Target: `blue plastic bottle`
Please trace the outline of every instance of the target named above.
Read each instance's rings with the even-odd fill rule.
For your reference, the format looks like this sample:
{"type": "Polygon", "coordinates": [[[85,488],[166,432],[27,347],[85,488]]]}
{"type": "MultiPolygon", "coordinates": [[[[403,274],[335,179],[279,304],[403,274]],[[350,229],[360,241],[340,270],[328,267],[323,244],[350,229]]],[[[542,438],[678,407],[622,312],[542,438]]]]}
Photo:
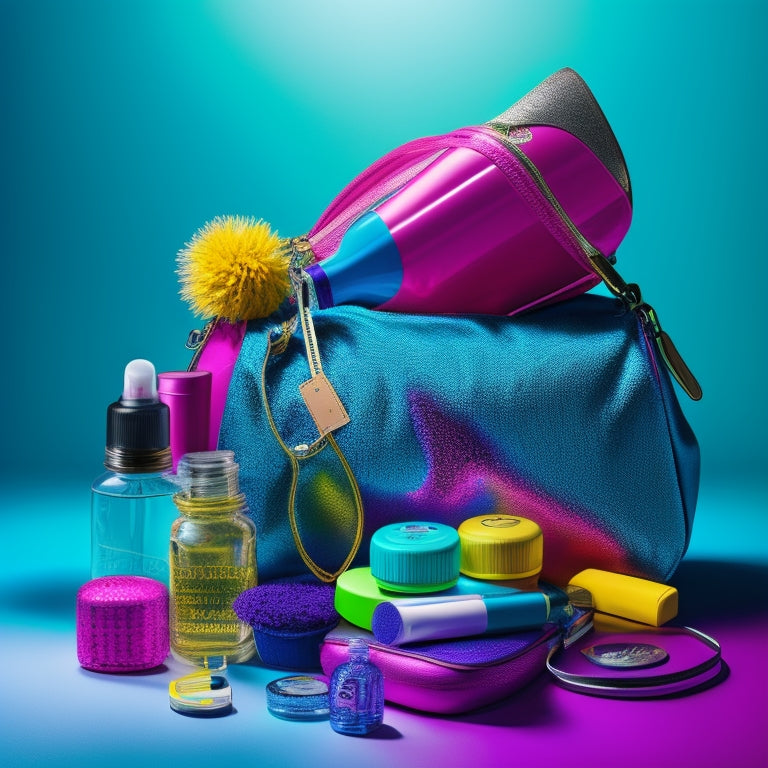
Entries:
{"type": "Polygon", "coordinates": [[[331,726],[335,732],[350,735],[365,735],[379,727],[383,723],[384,693],[382,672],[370,661],[368,646],[363,638],[350,638],[349,643],[349,660],[336,668],[331,677],[329,689],[330,719],[331,726]]]}

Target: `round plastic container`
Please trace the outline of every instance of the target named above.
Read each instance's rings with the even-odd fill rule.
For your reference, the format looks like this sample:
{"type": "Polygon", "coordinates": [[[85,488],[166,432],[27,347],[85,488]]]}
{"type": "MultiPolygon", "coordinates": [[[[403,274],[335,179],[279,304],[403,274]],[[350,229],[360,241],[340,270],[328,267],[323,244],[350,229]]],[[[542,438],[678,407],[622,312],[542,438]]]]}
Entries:
{"type": "Polygon", "coordinates": [[[111,673],[137,672],[152,669],[164,663],[169,651],[169,635],[168,616],[169,600],[167,587],[158,581],[145,577],[125,575],[100,577],[87,582],[78,591],[76,606],[77,628],[77,655],[81,666],[92,671],[111,673]]]}
{"type": "Polygon", "coordinates": [[[474,517],[463,522],[458,529],[461,546],[461,572],[476,579],[491,580],[519,589],[536,589],[542,565],[543,551],[543,534],[537,523],[526,518],[507,514],[494,514],[474,517]]]}
{"type": "Polygon", "coordinates": [[[395,592],[416,593],[439,591],[450,588],[457,583],[460,572],[460,544],[457,530],[445,524],[424,522],[393,523],[378,529],[372,536],[370,547],[371,573],[381,588],[395,592]]]}
{"type": "Polygon", "coordinates": [[[277,679],[269,683],[266,688],[267,710],[274,716],[282,719],[293,720],[321,720],[329,717],[329,696],[327,683],[320,678],[304,675],[296,675],[277,679]]]}

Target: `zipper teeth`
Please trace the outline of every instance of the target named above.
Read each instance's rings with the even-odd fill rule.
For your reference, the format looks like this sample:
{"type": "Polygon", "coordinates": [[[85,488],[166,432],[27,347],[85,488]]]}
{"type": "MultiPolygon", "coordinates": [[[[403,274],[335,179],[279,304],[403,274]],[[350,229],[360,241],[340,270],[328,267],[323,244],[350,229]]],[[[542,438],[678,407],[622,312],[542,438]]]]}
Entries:
{"type": "MultiPolygon", "coordinates": [[[[536,166],[519,148],[493,129],[489,129],[495,137],[517,157],[524,166],[542,193],[555,210],[575,239],[588,260],[589,267],[600,277],[614,295],[622,301],[629,310],[636,310],[645,306],[642,302],[639,289],[636,285],[625,283],[608,259],[585,238],[559,203],[536,166]],[[614,279],[620,281],[620,286],[614,279]]],[[[680,355],[680,365],[670,360],[661,340],[661,328],[657,318],[644,317],[644,325],[649,326],[663,363],[690,398],[696,400],[701,398],[700,387],[680,355]]]]}
{"type": "Polygon", "coordinates": [[[536,184],[540,191],[553,208],[574,238],[588,260],[589,268],[595,256],[602,256],[601,252],[590,243],[577,227],[555,196],[536,165],[517,145],[507,139],[495,129],[489,129],[491,136],[499,141],[519,160],[536,184]]]}
{"type": "Polygon", "coordinates": [[[309,283],[307,278],[298,285],[297,294],[298,305],[308,362],[312,376],[314,377],[322,373],[322,369],[314,326],[312,321],[311,312],[309,304],[309,296],[305,297],[304,291],[309,291],[309,283]]]}
{"type": "MultiPolygon", "coordinates": [[[[546,200],[550,204],[577,244],[579,248],[587,258],[587,266],[591,267],[592,258],[603,255],[586,238],[576,226],[555,196],[536,165],[517,145],[510,141],[496,129],[486,126],[478,126],[483,134],[503,145],[523,166],[546,200]]],[[[340,212],[324,225],[321,230],[312,234],[310,238],[314,247],[339,230],[345,230],[351,220],[374,207],[390,192],[389,185],[393,182],[391,177],[375,186],[376,192],[375,196],[370,194],[354,196],[350,191],[343,201],[337,201],[340,212]],[[354,206],[354,199],[366,198],[366,204],[362,210],[357,210],[358,206],[354,206]],[[353,203],[348,203],[347,198],[352,194],[353,203]]],[[[399,175],[408,172],[412,179],[414,168],[417,173],[446,151],[462,144],[451,141],[446,138],[445,145],[409,168],[403,168],[399,175]]],[[[462,130],[478,130],[473,127],[453,132],[450,137],[455,139],[462,130]]],[[[361,184],[367,179],[358,179],[361,184]]]]}
{"type": "Polygon", "coordinates": [[[310,326],[309,311],[307,307],[302,307],[302,322],[312,375],[315,376],[321,372],[318,356],[315,336],[313,330],[310,326]]]}
{"type": "MultiPolygon", "coordinates": [[[[350,222],[373,208],[394,191],[416,175],[450,147],[442,146],[432,150],[426,157],[416,160],[404,155],[398,155],[390,160],[383,169],[377,165],[383,158],[371,165],[357,177],[341,192],[322,216],[321,220],[331,217],[320,230],[311,232],[310,239],[315,246],[340,230],[346,230],[350,222]],[[372,188],[361,194],[360,187],[366,188],[377,174],[383,174],[383,180],[374,183],[372,188]],[[363,201],[361,205],[355,205],[358,201],[363,201]],[[395,179],[399,182],[392,186],[395,179]]],[[[391,153],[397,153],[403,146],[391,153]]],[[[434,140],[439,137],[430,137],[434,140]]]]}

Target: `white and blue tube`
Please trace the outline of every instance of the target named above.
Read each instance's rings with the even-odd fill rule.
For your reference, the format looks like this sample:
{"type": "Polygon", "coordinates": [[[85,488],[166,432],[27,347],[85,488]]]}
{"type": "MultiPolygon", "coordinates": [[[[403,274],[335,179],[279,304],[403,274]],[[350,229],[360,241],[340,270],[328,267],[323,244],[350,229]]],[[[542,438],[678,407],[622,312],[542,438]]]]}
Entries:
{"type": "Polygon", "coordinates": [[[509,594],[436,596],[427,598],[405,598],[382,602],[373,610],[372,629],[377,641],[390,645],[397,645],[442,639],[450,639],[483,634],[498,634],[540,628],[550,619],[550,596],[542,592],[515,591],[509,594]]]}

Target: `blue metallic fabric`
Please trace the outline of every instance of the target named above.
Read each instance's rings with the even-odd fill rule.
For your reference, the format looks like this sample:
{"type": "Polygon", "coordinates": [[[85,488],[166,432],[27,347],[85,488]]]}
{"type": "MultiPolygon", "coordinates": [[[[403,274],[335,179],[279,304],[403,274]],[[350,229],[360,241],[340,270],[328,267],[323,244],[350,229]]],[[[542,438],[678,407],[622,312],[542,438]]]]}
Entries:
{"type": "Polygon", "coordinates": [[[296,532],[310,557],[322,568],[334,573],[353,546],[359,513],[364,521],[362,544],[352,565],[367,565],[370,535],[385,523],[424,519],[458,526],[465,518],[502,511],[534,519],[544,532],[544,578],[562,584],[584,567],[600,568],[663,581],[670,577],[685,551],[691,534],[699,480],[699,446],[680,408],[673,386],[639,317],[615,299],[586,295],[522,316],[420,316],[377,312],[349,305],[312,312],[323,368],[352,420],[333,434],[336,439],[305,451],[319,436],[297,387],[311,376],[300,327],[292,333],[271,320],[250,322],[230,385],[220,436],[220,447],[234,450],[241,467],[241,480],[257,530],[257,557],[260,581],[307,574],[289,523],[289,504],[295,503],[296,532]],[[295,459],[291,460],[268,422],[266,404],[270,407],[277,433],[295,459]]]}

